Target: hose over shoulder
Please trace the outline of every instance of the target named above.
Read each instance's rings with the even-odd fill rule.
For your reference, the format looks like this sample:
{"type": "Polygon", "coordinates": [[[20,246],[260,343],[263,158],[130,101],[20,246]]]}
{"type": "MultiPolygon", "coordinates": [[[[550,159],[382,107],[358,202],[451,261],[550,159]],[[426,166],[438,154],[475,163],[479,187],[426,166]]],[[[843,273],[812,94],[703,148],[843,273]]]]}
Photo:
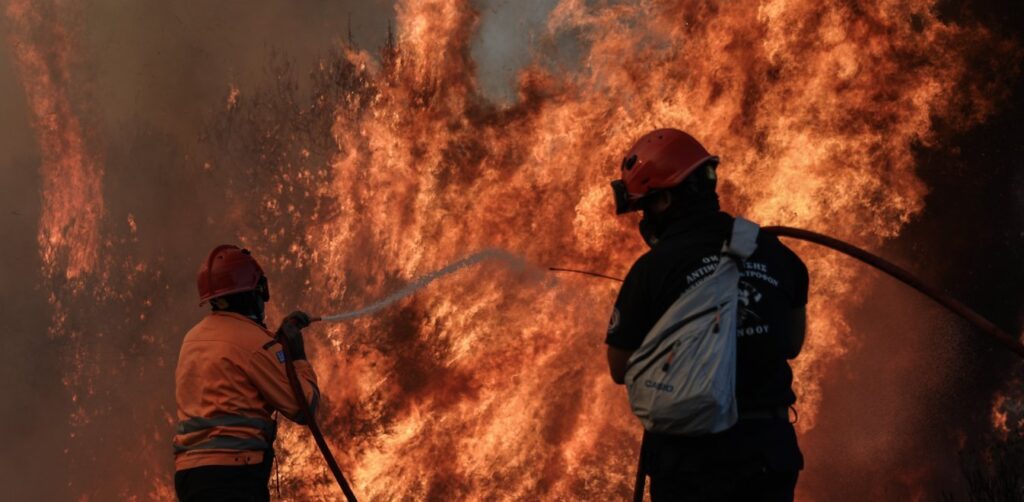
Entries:
{"type": "Polygon", "coordinates": [[[997,342],[1024,358],[1024,345],[1017,339],[945,292],[927,284],[906,270],[880,257],[841,240],[808,230],[783,226],[762,227],[763,232],[782,237],[787,237],[811,242],[834,250],[852,257],[889,275],[915,289],[966,320],[997,342]]]}

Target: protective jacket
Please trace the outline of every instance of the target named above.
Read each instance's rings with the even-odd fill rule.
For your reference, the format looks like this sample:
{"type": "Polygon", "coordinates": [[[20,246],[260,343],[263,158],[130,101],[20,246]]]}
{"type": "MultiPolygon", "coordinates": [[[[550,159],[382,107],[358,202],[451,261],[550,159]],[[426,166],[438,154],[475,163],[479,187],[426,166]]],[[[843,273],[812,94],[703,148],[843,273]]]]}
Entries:
{"type": "MultiPolygon", "coordinates": [[[[275,410],[294,421],[300,414],[300,408],[295,399],[286,374],[282,347],[274,338],[274,334],[247,317],[229,312],[212,312],[187,333],[183,342],[176,370],[177,434],[174,439],[175,465],[177,471],[208,465],[237,465],[256,464],[263,461],[265,452],[271,450],[276,433],[276,422],[272,416],[275,410]]],[[[307,360],[298,360],[295,366],[307,400],[315,407],[319,398],[316,375],[307,360]]]]}

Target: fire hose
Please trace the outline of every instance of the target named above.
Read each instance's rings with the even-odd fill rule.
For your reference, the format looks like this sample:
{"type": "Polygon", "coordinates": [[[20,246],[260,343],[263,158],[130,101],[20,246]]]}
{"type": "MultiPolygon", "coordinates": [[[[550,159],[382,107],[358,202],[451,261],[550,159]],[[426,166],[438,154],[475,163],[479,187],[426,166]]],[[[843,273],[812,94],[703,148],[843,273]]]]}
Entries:
{"type": "MultiPolygon", "coordinates": [[[[1024,359],[1024,344],[961,302],[944,292],[927,284],[906,270],[861,248],[835,238],[807,230],[782,226],[768,226],[760,230],[773,235],[803,240],[826,247],[854,258],[906,284],[972,324],[982,332],[1024,359]]],[[[336,322],[374,313],[411,294],[437,279],[487,259],[501,259],[513,265],[522,265],[522,259],[503,250],[488,249],[469,256],[424,276],[377,302],[356,311],[326,316],[310,318],[313,322],[322,321],[336,322]]],[[[284,349],[286,370],[294,395],[301,408],[300,413],[344,495],[349,502],[355,502],[356,498],[338,465],[315,419],[310,404],[305,397],[286,344],[282,344],[284,349]]],[[[596,272],[571,268],[549,267],[547,271],[574,273],[620,282],[624,279],[596,272]]]]}
{"type": "Polygon", "coordinates": [[[889,275],[913,288],[969,322],[981,331],[1024,359],[1024,345],[1019,340],[950,295],[925,283],[904,269],[880,257],[846,242],[818,233],[802,229],[782,226],[772,226],[761,229],[765,232],[779,236],[803,240],[827,247],[852,257],[889,275]]]}
{"type": "MultiPolygon", "coordinates": [[[[334,315],[310,317],[311,322],[325,321],[336,322],[372,314],[413,293],[439,278],[484,260],[491,259],[502,259],[514,267],[524,264],[520,258],[505,251],[497,249],[485,249],[422,277],[380,300],[366,307],[353,311],[334,315]]],[[[286,343],[282,343],[287,376],[295,398],[300,407],[300,418],[308,427],[325,461],[348,502],[356,502],[356,497],[339,466],[317,423],[311,405],[306,399],[296,372],[291,354],[286,343]]]]}
{"type": "MultiPolygon", "coordinates": [[[[302,387],[294,366],[294,362],[287,343],[282,341],[281,345],[284,353],[286,373],[296,400],[300,407],[300,419],[305,422],[311,433],[319,450],[348,502],[357,502],[356,497],[340,468],[323,435],[316,420],[311,406],[305,397],[302,387]]],[[[319,321],[320,317],[313,317],[311,321],[319,321]]]]}

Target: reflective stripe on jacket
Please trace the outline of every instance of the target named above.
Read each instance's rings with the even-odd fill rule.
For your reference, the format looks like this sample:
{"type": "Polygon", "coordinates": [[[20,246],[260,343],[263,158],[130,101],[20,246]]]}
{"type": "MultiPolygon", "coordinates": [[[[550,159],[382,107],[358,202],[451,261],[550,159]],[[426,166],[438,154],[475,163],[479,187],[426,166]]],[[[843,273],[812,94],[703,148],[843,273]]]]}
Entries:
{"type": "MultiPolygon", "coordinates": [[[[184,338],[176,370],[176,392],[178,423],[174,444],[176,471],[207,465],[233,465],[258,463],[263,461],[263,452],[271,448],[276,434],[276,424],[271,415],[276,410],[294,421],[300,414],[300,408],[295,399],[285,371],[282,348],[273,338],[273,333],[244,316],[228,312],[213,312],[191,329],[184,338]]],[[[319,395],[315,373],[307,361],[295,361],[295,367],[305,394],[315,408],[319,395]]]]}

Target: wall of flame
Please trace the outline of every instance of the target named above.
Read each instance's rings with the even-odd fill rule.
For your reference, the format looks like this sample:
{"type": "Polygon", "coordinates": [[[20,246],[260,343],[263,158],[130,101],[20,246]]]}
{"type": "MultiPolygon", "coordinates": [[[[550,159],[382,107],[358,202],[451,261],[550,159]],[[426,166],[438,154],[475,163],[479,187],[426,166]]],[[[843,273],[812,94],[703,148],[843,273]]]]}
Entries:
{"type": "MultiPolygon", "coordinates": [[[[615,219],[608,187],[624,150],[639,133],[671,125],[691,132],[720,157],[724,208],[763,223],[805,227],[876,249],[923,210],[927,189],[915,173],[915,148],[934,147],[936,120],[963,130],[992,114],[1003,88],[973,76],[970,65],[980,46],[989,51],[987,65],[1017,50],[981,28],[939,19],[933,0],[851,2],[790,0],[596,2],[560,0],[547,18],[547,40],[570,34],[578,44],[568,65],[564,53],[539,51],[518,76],[516,104],[499,107],[481,97],[470,49],[481,15],[470,1],[399,1],[395,7],[396,39],[377,56],[350,46],[322,63],[316,75],[338,77],[332,89],[285,119],[245,105],[292,95],[287,83],[250,98],[232,87],[218,126],[203,133],[209,150],[185,163],[173,203],[187,203],[188,188],[219,177],[216,187],[196,196],[208,216],[191,220],[253,249],[267,264],[275,294],[271,320],[294,303],[321,314],[362,306],[418,276],[485,247],[502,247],[540,266],[558,265],[621,273],[643,250],[630,218],[615,219]]],[[[616,286],[578,277],[550,277],[537,270],[484,265],[439,283],[391,310],[347,325],[313,327],[311,349],[326,399],[322,421],[355,488],[365,500],[476,499],[498,500],[626,498],[631,486],[639,435],[623,394],[605,375],[602,336],[616,286]]],[[[191,269],[205,245],[192,243],[152,260],[153,250],[169,243],[140,241],[136,216],[107,199],[130,172],[107,173],[85,122],[89,110],[74,106],[73,7],[16,0],[5,8],[12,46],[41,152],[42,205],[38,238],[43,275],[52,306],[51,337],[67,341],[63,379],[71,402],[71,472],[101,458],[108,464],[99,477],[70,474],[71,492],[83,498],[171,499],[168,447],[174,412],[168,391],[154,395],[123,379],[167,385],[184,322],[173,311],[186,306],[168,270],[191,269]],[[128,423],[127,435],[105,444],[116,424],[128,423]],[[127,330],[142,334],[128,343],[116,335],[127,330]]],[[[802,434],[815,428],[829,367],[857,343],[849,317],[875,280],[842,258],[795,244],[813,272],[808,344],[795,365],[802,434]]],[[[286,427],[279,443],[279,481],[286,499],[332,499],[337,495],[305,431],[286,427]]],[[[836,494],[803,491],[800,500],[836,500],[836,494]]]]}

